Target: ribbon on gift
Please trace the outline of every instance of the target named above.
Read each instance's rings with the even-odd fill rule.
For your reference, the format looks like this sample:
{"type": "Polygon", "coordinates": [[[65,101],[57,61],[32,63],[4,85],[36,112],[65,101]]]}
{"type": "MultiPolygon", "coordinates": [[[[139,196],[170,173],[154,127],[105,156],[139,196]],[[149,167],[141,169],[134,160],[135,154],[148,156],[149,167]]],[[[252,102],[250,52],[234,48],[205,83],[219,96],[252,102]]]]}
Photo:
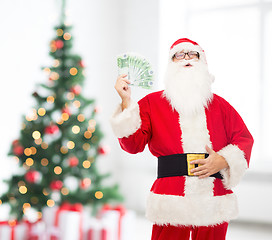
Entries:
{"type": "Polygon", "coordinates": [[[52,228],[51,226],[48,230],[47,228],[46,236],[48,236],[48,239],[53,240],[59,240],[59,232],[57,228],[55,227],[52,228]]]}
{"type": "MultiPolygon", "coordinates": [[[[104,228],[103,228],[99,230],[100,232],[100,236],[99,240],[107,240],[107,230],[104,228]]],[[[87,237],[88,240],[95,240],[97,239],[93,239],[94,233],[94,229],[89,229],[87,237]]]]}
{"type": "Polygon", "coordinates": [[[31,232],[33,225],[41,221],[41,219],[38,220],[34,222],[31,222],[27,220],[23,220],[19,222],[20,221],[15,220],[7,221],[2,221],[0,222],[0,226],[3,225],[8,225],[11,229],[11,235],[10,239],[13,240],[15,240],[15,227],[19,225],[20,224],[25,224],[27,229],[26,234],[27,234],[26,237],[27,240],[36,240],[32,238],[31,237],[31,232]]]}
{"type": "Polygon", "coordinates": [[[11,228],[11,234],[10,238],[11,240],[15,240],[15,227],[18,223],[18,222],[17,220],[13,220],[11,221],[0,221],[0,226],[7,225],[11,228]]]}
{"type": "Polygon", "coordinates": [[[123,216],[126,214],[126,210],[124,206],[120,205],[114,206],[116,207],[111,207],[110,205],[106,204],[102,207],[101,211],[101,215],[102,214],[107,211],[113,210],[119,212],[118,227],[118,240],[121,240],[121,234],[122,232],[121,233],[122,228],[121,230],[122,220],[123,216]]]}
{"type": "MultiPolygon", "coordinates": [[[[27,238],[25,239],[30,240],[38,240],[35,238],[33,238],[32,234],[31,236],[32,228],[32,227],[36,222],[33,223],[27,220],[24,220],[25,225],[26,223],[27,229],[27,238]]],[[[39,221],[38,219],[37,223],[39,221]]]]}
{"type": "Polygon", "coordinates": [[[45,236],[47,236],[47,231],[46,231],[44,223],[41,218],[34,222],[31,222],[27,220],[22,221],[27,225],[27,235],[26,239],[29,240],[39,240],[44,239],[45,236]]]}
{"type": "Polygon", "coordinates": [[[80,240],[84,239],[83,238],[83,226],[82,228],[83,222],[83,208],[82,204],[79,203],[71,204],[68,202],[64,202],[58,209],[56,213],[55,222],[54,224],[57,228],[59,225],[59,223],[60,213],[64,211],[70,211],[79,212],[80,214],[80,230],[79,228],[80,234],[80,240]]]}

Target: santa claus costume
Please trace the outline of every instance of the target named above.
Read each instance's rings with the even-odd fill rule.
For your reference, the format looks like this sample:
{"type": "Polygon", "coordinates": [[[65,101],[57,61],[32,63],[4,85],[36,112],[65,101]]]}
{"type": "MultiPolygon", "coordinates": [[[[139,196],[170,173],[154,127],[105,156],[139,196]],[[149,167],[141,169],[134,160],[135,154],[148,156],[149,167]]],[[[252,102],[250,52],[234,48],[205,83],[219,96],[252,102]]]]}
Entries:
{"type": "Polygon", "coordinates": [[[122,111],[121,105],[117,108],[111,119],[112,128],[120,143],[123,150],[133,154],[143,151],[147,143],[151,153],[158,158],[158,177],[153,184],[147,202],[146,217],[153,222],[152,240],[172,240],[189,239],[190,235],[194,239],[224,240],[226,234],[228,222],[237,217],[238,212],[236,196],[231,189],[238,184],[248,166],[253,143],[253,139],[241,117],[231,105],[221,97],[211,92],[212,76],[208,70],[204,50],[195,42],[184,38],[178,40],[171,46],[165,80],[165,90],[152,93],[146,96],[137,103],[133,102],[122,111]],[[215,174],[205,178],[190,175],[190,160],[207,157],[207,145],[227,160],[228,167],[215,174]],[[200,60],[185,60],[177,63],[172,60],[175,53],[181,51],[198,51],[200,60]]]}

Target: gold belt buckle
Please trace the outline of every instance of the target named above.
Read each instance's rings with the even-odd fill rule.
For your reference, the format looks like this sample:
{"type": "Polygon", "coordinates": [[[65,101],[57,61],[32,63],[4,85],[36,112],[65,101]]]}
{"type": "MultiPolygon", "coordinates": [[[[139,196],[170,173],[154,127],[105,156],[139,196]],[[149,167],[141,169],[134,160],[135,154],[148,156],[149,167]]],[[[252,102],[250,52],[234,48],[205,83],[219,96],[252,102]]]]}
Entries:
{"type": "MultiPolygon", "coordinates": [[[[205,154],[187,154],[187,159],[188,175],[190,176],[194,176],[193,172],[192,174],[191,171],[192,169],[196,168],[195,164],[190,164],[191,161],[199,159],[205,159],[205,154]]],[[[199,167],[202,164],[198,164],[199,167]]]]}

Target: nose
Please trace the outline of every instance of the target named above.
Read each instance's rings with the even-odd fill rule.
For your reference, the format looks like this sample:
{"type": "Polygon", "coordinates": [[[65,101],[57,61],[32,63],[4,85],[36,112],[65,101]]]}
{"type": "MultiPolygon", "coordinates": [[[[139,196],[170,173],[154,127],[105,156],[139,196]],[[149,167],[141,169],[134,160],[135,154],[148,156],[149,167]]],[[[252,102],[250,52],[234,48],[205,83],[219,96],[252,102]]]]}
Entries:
{"type": "Polygon", "coordinates": [[[188,60],[190,59],[188,54],[185,54],[185,58],[183,59],[188,60]]]}

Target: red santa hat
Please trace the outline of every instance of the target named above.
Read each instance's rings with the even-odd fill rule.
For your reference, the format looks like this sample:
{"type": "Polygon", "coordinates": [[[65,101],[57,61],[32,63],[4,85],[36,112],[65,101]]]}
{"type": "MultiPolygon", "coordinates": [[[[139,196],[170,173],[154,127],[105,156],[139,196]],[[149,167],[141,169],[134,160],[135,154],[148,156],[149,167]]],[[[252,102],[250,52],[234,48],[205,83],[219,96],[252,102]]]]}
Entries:
{"type": "Polygon", "coordinates": [[[174,54],[183,50],[186,52],[191,51],[195,51],[199,52],[200,56],[200,60],[201,60],[206,63],[206,57],[204,51],[199,45],[199,44],[187,38],[183,38],[179,39],[173,43],[170,49],[169,57],[172,62],[172,56],[173,58],[174,54]]]}

